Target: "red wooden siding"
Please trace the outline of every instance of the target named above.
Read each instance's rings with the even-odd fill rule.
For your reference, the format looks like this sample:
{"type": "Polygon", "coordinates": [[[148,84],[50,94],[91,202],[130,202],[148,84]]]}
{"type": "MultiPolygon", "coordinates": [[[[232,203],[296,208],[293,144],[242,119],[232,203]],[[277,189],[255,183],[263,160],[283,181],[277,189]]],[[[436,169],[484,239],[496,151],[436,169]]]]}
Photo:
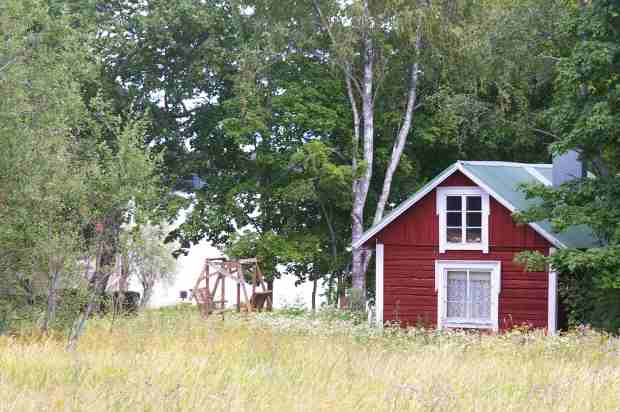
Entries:
{"type": "MultiPolygon", "coordinates": [[[[510,211],[491,197],[490,201],[489,234],[489,253],[485,254],[480,251],[448,251],[440,255],[438,245],[438,217],[436,213],[435,191],[432,191],[375,236],[378,242],[384,243],[384,321],[399,321],[407,326],[422,323],[435,325],[437,320],[437,298],[434,281],[435,277],[434,268],[435,260],[486,260],[501,261],[501,290],[499,298],[499,316],[500,328],[505,329],[518,324],[527,323],[537,327],[547,327],[547,272],[525,272],[524,268],[514,262],[515,254],[525,250],[537,250],[546,254],[551,244],[527,225],[516,225],[512,219],[510,211]]],[[[441,186],[476,186],[467,177],[457,172],[443,182],[441,186]]]]}

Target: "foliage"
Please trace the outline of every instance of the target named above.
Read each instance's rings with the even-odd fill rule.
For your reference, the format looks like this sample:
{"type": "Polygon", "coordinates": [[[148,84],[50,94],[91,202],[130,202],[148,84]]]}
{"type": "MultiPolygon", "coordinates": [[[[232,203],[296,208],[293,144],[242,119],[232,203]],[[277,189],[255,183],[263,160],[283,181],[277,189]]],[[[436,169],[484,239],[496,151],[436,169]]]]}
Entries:
{"type": "MultiPolygon", "coordinates": [[[[8,334],[15,333],[21,330],[30,328],[41,323],[46,314],[48,297],[44,294],[34,296],[31,301],[29,301],[19,296],[0,296],[0,334],[8,334]]],[[[60,289],[56,291],[57,299],[57,303],[53,320],[51,320],[48,326],[47,331],[58,335],[65,334],[70,330],[77,316],[87,303],[89,298],[86,288],[70,288],[60,289]]]]}
{"type": "Polygon", "coordinates": [[[179,254],[204,239],[235,257],[259,256],[268,278],[292,274],[298,281],[327,282],[330,303],[345,292],[351,271],[350,241],[356,221],[360,233],[382,199],[388,183],[388,205],[395,205],[456,159],[548,161],[547,146],[552,142],[554,153],[576,148],[597,177],[568,183],[559,192],[533,186],[528,193],[540,199],[540,206],[522,215],[525,220],[549,219],[558,230],[578,223],[590,226],[601,243],[599,249],[560,251],[546,261],[563,270],[582,274],[602,296],[619,287],[618,252],[620,229],[618,166],[619,37],[618,2],[598,0],[579,7],[563,0],[402,2],[390,0],[372,2],[319,0],[286,3],[270,0],[136,0],[100,2],[89,0],[5,0],[0,6],[0,24],[4,41],[0,47],[0,187],[0,279],[30,299],[46,290],[51,304],[55,289],[84,286],[80,258],[96,256],[97,273],[89,286],[93,296],[104,290],[119,248],[122,224],[176,219],[181,209],[192,208],[185,222],[169,234],[168,240],[178,240],[179,254]],[[417,75],[413,128],[407,133],[393,181],[388,175],[413,73],[417,75]],[[373,156],[364,156],[353,114],[364,95],[372,112],[372,133],[367,129],[373,156]],[[364,93],[359,82],[368,63],[364,50],[372,50],[372,93],[364,93]],[[367,207],[353,211],[358,183],[368,176],[367,207]]]}
{"type": "MultiPolygon", "coordinates": [[[[40,0],[16,1],[10,0],[0,5],[0,24],[4,41],[0,49],[0,91],[3,97],[0,107],[0,120],[3,125],[0,135],[0,184],[4,190],[0,198],[0,212],[3,217],[0,225],[0,276],[10,295],[19,295],[13,288],[23,289],[28,295],[24,305],[32,305],[42,294],[47,294],[47,306],[41,328],[52,327],[55,319],[62,324],[66,321],[62,312],[69,306],[61,302],[57,312],[58,290],[83,288],[85,281],[79,262],[91,253],[99,256],[101,251],[114,243],[114,229],[118,221],[152,206],[151,200],[157,178],[154,168],[158,160],[144,146],[145,123],[133,115],[133,110],[127,110],[124,116],[115,115],[103,92],[98,61],[91,55],[94,36],[87,18],[73,13],[73,7],[62,8],[59,3],[40,0]]],[[[16,310],[36,312],[34,308],[23,307],[24,303],[18,299],[16,310]]],[[[108,263],[98,258],[99,269],[108,263]]],[[[73,310],[79,311],[82,307],[74,304],[73,310]]]]}
{"type": "Polygon", "coordinates": [[[153,288],[158,284],[169,285],[174,282],[176,275],[176,259],[171,255],[176,245],[172,244],[165,244],[164,239],[167,232],[165,227],[152,225],[141,225],[125,235],[123,251],[127,256],[129,265],[129,276],[136,278],[139,282],[143,289],[140,305],[143,307],[147,306],[153,293],[153,288]]]}
{"type": "Polygon", "coordinates": [[[598,242],[598,246],[583,250],[572,249],[560,250],[546,260],[568,278],[564,297],[571,308],[571,317],[574,322],[585,322],[617,328],[617,324],[610,324],[607,316],[599,316],[613,309],[608,305],[609,299],[620,287],[620,157],[620,131],[617,120],[620,114],[620,7],[616,1],[599,0],[574,9],[563,23],[572,43],[566,53],[558,58],[553,104],[545,114],[551,131],[557,137],[552,149],[556,154],[575,149],[591,174],[568,182],[558,188],[532,187],[526,188],[527,196],[541,199],[538,205],[518,216],[523,221],[549,219],[556,230],[560,231],[574,225],[585,225],[591,229],[598,242]]]}
{"type": "Polygon", "coordinates": [[[302,281],[325,277],[342,283],[348,268],[352,182],[373,165],[374,171],[367,204],[374,205],[378,199],[395,133],[402,121],[403,94],[414,52],[411,46],[419,19],[424,17],[425,39],[421,56],[420,105],[393,184],[389,204],[397,203],[457,158],[543,161],[549,136],[535,131],[539,124],[537,113],[548,104],[554,74],[552,60],[546,58],[563,42],[564,36],[553,36],[566,9],[561,2],[436,2],[426,16],[414,3],[374,2],[372,13],[377,22],[371,33],[376,44],[375,164],[358,163],[353,173],[353,158],[358,156],[342,64],[347,59],[358,68],[361,61],[356,42],[359,34],[347,22],[363,25],[361,2],[353,2],[340,9],[339,2],[318,1],[320,11],[336,20],[331,35],[317,28],[317,8],[310,3],[292,3],[284,9],[276,1],[220,2],[179,1],[115,2],[101,8],[99,50],[104,57],[108,81],[117,88],[117,105],[143,109],[152,121],[146,135],[154,148],[165,148],[163,168],[170,184],[193,193],[189,201],[162,194],[162,203],[172,215],[190,202],[194,205],[185,223],[169,235],[180,242],[182,253],[204,238],[219,247],[229,248],[242,237],[248,236],[241,249],[274,248],[274,252],[260,252],[273,272],[281,262],[302,281]],[[195,174],[205,183],[201,188],[191,188],[186,182],[195,174]]]}
{"type": "Polygon", "coordinates": [[[76,160],[71,144],[75,142],[71,132],[79,123],[79,118],[84,112],[80,100],[76,70],[84,56],[78,46],[79,36],[68,28],[67,20],[54,20],[32,2],[11,2],[2,5],[1,22],[6,40],[0,53],[0,86],[3,97],[0,107],[0,115],[3,126],[0,132],[0,185],[3,189],[0,205],[0,212],[3,217],[0,229],[0,243],[3,249],[1,271],[47,272],[48,258],[65,249],[74,249],[76,245],[67,244],[83,220],[79,213],[85,195],[80,180],[84,172],[76,160]],[[64,48],[57,48],[60,42],[64,42],[64,48]],[[33,268],[28,267],[32,261],[36,262],[33,268]]]}

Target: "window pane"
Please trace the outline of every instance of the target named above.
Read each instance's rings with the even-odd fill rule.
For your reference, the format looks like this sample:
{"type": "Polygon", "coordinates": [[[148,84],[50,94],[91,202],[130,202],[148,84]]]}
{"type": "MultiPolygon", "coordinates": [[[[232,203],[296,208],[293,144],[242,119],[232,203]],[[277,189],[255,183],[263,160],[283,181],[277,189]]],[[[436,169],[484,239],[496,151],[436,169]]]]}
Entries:
{"type": "Polygon", "coordinates": [[[453,243],[460,243],[462,240],[462,233],[461,228],[448,228],[447,231],[447,241],[453,243]]]}
{"type": "Polygon", "coordinates": [[[471,311],[470,309],[471,317],[475,319],[489,320],[491,312],[491,276],[490,272],[472,272],[470,274],[471,311]]]}
{"type": "Polygon", "coordinates": [[[478,228],[472,229],[468,228],[467,230],[466,228],[466,242],[469,243],[479,243],[483,240],[481,238],[482,233],[482,229],[478,228]]]}
{"type": "Polygon", "coordinates": [[[479,211],[480,210],[482,205],[480,196],[468,196],[467,199],[467,210],[479,211]]]}
{"type": "Polygon", "coordinates": [[[466,272],[460,271],[449,271],[447,275],[447,312],[446,314],[448,318],[464,318],[468,315],[466,313],[467,291],[467,277],[466,272]]]}
{"type": "Polygon", "coordinates": [[[482,225],[482,213],[480,212],[469,212],[468,211],[466,220],[467,222],[467,226],[470,227],[481,227],[482,225]]]}
{"type": "Polygon", "coordinates": [[[462,226],[462,213],[460,212],[448,212],[447,215],[447,226],[454,227],[458,227],[462,226]]]}
{"type": "Polygon", "coordinates": [[[447,196],[447,210],[462,210],[462,200],[460,196],[447,196]]]}

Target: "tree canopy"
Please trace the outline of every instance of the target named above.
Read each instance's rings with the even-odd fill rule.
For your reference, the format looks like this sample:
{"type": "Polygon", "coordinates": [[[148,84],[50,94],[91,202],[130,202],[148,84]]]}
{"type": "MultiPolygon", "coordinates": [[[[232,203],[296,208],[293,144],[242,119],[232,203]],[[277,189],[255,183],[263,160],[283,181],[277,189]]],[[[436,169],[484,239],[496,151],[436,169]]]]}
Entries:
{"type": "Polygon", "coordinates": [[[93,295],[104,291],[117,255],[124,223],[173,223],[185,209],[188,218],[166,236],[178,244],[177,256],[204,239],[231,256],[257,255],[270,279],[293,275],[299,281],[327,282],[331,304],[351,286],[371,294],[371,253],[349,246],[389,210],[457,159],[548,162],[553,155],[576,149],[592,174],[559,188],[528,187],[527,194],[541,199],[540,206],[519,214],[523,221],[549,219],[558,230],[577,223],[590,226],[601,243],[597,249],[560,251],[545,261],[567,272],[587,273],[601,291],[619,288],[620,213],[618,209],[620,26],[617,1],[520,0],[358,1],[316,0],[282,2],[270,0],[134,0],[99,2],[87,0],[6,0],[0,7],[2,42],[0,46],[0,137],[0,212],[0,272],[32,296],[34,280],[42,278],[51,308],[64,281],[84,281],[93,295]],[[79,261],[96,256],[96,275],[85,281],[79,261]]]}

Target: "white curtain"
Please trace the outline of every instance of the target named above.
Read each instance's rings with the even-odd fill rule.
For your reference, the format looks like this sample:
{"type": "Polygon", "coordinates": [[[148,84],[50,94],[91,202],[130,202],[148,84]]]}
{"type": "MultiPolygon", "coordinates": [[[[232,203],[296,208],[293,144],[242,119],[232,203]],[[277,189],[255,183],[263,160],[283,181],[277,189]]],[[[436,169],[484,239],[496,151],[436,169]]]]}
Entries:
{"type": "Polygon", "coordinates": [[[486,272],[470,272],[470,282],[471,304],[471,318],[478,319],[490,319],[491,309],[491,288],[490,273],[486,272]]]}
{"type": "Polygon", "coordinates": [[[449,271],[447,274],[447,318],[459,318],[463,319],[468,318],[475,320],[486,320],[490,319],[491,309],[491,274],[488,272],[460,271],[449,271]],[[469,289],[468,286],[468,278],[469,280],[469,289]]]}
{"type": "Polygon", "coordinates": [[[447,318],[466,318],[467,314],[466,310],[467,294],[467,273],[464,271],[449,271],[447,279],[447,318]]]}

